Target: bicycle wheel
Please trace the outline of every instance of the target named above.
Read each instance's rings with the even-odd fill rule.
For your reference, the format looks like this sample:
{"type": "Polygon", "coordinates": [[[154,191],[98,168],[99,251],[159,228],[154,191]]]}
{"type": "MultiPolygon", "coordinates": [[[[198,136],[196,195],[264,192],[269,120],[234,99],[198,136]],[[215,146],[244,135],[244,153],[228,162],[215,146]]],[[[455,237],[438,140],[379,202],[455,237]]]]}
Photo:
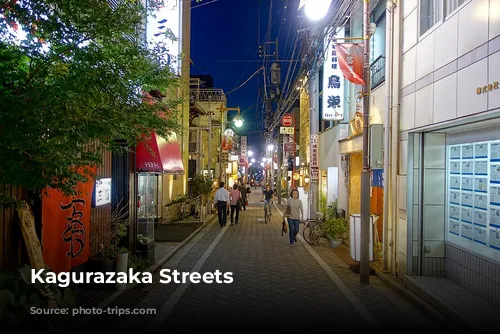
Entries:
{"type": "Polygon", "coordinates": [[[322,236],[323,236],[324,232],[322,224],[317,220],[312,219],[314,220],[309,220],[305,225],[303,231],[303,236],[307,243],[311,245],[318,243],[322,236]]]}

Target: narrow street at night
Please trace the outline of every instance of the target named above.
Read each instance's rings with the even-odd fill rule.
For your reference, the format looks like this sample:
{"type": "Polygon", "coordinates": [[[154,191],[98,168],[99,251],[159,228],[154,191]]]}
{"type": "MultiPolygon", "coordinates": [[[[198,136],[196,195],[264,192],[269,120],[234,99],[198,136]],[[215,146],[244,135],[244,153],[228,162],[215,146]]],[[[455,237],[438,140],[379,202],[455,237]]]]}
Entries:
{"type": "Polygon", "coordinates": [[[261,193],[259,189],[252,191],[249,208],[241,213],[239,225],[219,227],[216,219],[199,234],[198,239],[179,252],[184,255],[165,264],[164,268],[176,269],[182,272],[233,272],[233,284],[151,284],[122,292],[115,298],[99,305],[87,305],[83,306],[155,309],[156,315],[117,316],[95,315],[82,320],[89,329],[104,326],[139,329],[149,327],[171,329],[209,328],[242,329],[273,328],[287,329],[328,328],[343,329],[387,328],[390,324],[394,328],[409,328],[430,331],[443,330],[443,324],[433,319],[403,299],[373,275],[369,285],[359,283],[359,275],[355,273],[336,255],[332,252],[325,241],[315,246],[309,246],[299,233],[297,247],[290,247],[287,234],[281,235],[281,215],[275,206],[270,224],[265,224],[263,216],[263,205],[259,201],[261,193]]]}
{"type": "Polygon", "coordinates": [[[329,332],[498,333],[500,309],[500,0],[0,0],[0,334],[89,332],[138,333],[202,330],[325,330],[329,332]]]}

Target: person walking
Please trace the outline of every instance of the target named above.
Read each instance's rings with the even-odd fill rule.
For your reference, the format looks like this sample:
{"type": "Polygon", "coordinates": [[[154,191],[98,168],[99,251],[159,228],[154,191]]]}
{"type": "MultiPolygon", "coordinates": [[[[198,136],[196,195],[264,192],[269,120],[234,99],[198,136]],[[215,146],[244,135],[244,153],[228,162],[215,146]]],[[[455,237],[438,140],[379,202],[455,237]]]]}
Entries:
{"type": "Polygon", "coordinates": [[[241,183],[243,184],[239,187],[240,193],[241,191],[241,196],[242,204],[241,209],[243,209],[243,211],[246,211],[246,206],[247,196],[249,188],[246,187],[245,183],[241,183]]]}
{"type": "Polygon", "coordinates": [[[287,202],[287,204],[283,218],[287,218],[288,223],[289,227],[289,241],[291,246],[295,246],[297,241],[296,237],[299,232],[299,228],[300,222],[303,217],[303,207],[302,202],[299,198],[299,193],[297,189],[293,189],[291,192],[290,197],[287,202]]]}
{"type": "Polygon", "coordinates": [[[242,196],[241,192],[237,184],[234,184],[233,188],[229,194],[231,206],[231,212],[230,216],[231,226],[235,225],[232,223],[238,224],[239,222],[239,214],[241,206],[242,196]],[[236,212],[236,216],[234,220],[234,215],[236,212]]]}
{"type": "Polygon", "coordinates": [[[224,182],[220,182],[219,184],[219,188],[216,193],[214,197],[214,202],[216,203],[218,212],[218,219],[220,227],[222,227],[226,226],[227,220],[227,212],[229,208],[230,204],[229,199],[229,193],[224,187],[224,182]]]}

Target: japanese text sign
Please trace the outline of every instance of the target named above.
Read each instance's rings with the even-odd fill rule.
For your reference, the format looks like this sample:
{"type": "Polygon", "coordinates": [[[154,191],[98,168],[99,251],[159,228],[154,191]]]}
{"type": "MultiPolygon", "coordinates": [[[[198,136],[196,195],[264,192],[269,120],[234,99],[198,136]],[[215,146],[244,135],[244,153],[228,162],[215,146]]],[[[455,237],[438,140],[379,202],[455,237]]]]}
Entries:
{"type": "Polygon", "coordinates": [[[319,178],[319,160],[318,162],[319,156],[318,152],[319,150],[319,135],[315,134],[313,134],[312,136],[311,134],[310,149],[310,179],[313,180],[318,180],[319,178]]]}
{"type": "MultiPolygon", "coordinates": [[[[326,52],[325,57],[325,61],[323,65],[323,81],[322,85],[323,93],[322,120],[326,121],[339,121],[344,119],[344,81],[341,69],[340,69],[338,56],[334,44],[329,35],[325,38],[325,45],[324,45],[326,52]]],[[[335,36],[340,38],[344,36],[344,28],[335,36]]]]}

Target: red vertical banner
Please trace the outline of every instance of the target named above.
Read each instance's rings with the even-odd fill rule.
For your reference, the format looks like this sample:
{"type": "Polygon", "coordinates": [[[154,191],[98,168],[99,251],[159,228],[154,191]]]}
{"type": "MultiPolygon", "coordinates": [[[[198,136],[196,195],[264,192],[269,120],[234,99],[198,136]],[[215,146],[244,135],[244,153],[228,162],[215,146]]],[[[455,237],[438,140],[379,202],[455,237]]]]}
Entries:
{"type": "Polygon", "coordinates": [[[345,78],[352,83],[361,85],[366,83],[363,79],[363,45],[358,43],[343,43],[335,45],[335,49],[338,56],[338,61],[342,72],[345,78]]]}
{"type": "MultiPolygon", "coordinates": [[[[42,199],[42,239],[43,257],[50,269],[57,273],[70,271],[72,267],[78,266],[88,261],[90,250],[90,220],[93,190],[94,190],[95,179],[89,176],[87,183],[79,183],[77,187],[78,191],[78,195],[72,196],[65,196],[61,191],[53,189],[47,189],[47,196],[42,199]]],[[[95,175],[96,171],[96,167],[92,167],[91,171],[95,175]]]]}

